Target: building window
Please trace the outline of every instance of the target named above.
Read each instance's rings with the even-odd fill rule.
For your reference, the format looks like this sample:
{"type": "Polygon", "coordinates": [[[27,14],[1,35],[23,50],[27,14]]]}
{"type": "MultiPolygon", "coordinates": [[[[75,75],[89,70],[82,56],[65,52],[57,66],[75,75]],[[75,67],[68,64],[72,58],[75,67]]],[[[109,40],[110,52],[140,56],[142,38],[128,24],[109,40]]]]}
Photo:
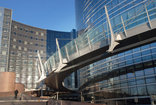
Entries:
{"type": "Polygon", "coordinates": [[[24,44],[27,45],[27,41],[24,41],[24,44]]]}
{"type": "Polygon", "coordinates": [[[21,46],[19,46],[18,49],[21,50],[22,50],[21,46]]]}
{"type": "Polygon", "coordinates": [[[5,70],[4,66],[3,68],[2,66],[0,69],[1,72],[4,72],[5,70]]]}
{"type": "Polygon", "coordinates": [[[33,31],[30,31],[30,33],[33,33],[33,31]]]}
{"type": "Polygon", "coordinates": [[[44,36],[44,33],[41,33],[41,36],[44,36]]]}
{"type": "Polygon", "coordinates": [[[8,29],[4,28],[3,27],[3,32],[8,32],[8,29]]]}
{"type": "Polygon", "coordinates": [[[14,50],[16,47],[16,45],[13,45],[14,50]]]}
{"type": "Polygon", "coordinates": [[[17,42],[22,43],[22,41],[20,40],[17,42]]]}
{"type": "Polygon", "coordinates": [[[23,30],[21,27],[20,30],[23,30]]]}
{"type": "Polygon", "coordinates": [[[36,36],[37,35],[40,33],[36,32],[36,36]]]}
{"type": "Polygon", "coordinates": [[[16,42],[16,39],[14,37],[13,41],[16,42]]]}
{"type": "Polygon", "coordinates": [[[27,51],[27,48],[24,48],[24,51],[27,51]]]}
{"type": "Polygon", "coordinates": [[[16,54],[14,53],[16,52],[11,52],[12,55],[16,54]]]}
{"type": "Polygon", "coordinates": [[[2,51],[2,55],[6,55],[8,53],[6,51],[2,51]]]}
{"type": "Polygon", "coordinates": [[[26,30],[25,28],[25,32],[28,32],[27,28],[26,30]]]}
{"type": "Polygon", "coordinates": [[[43,50],[41,50],[40,53],[43,54],[43,50]]]}
{"type": "Polygon", "coordinates": [[[17,26],[15,24],[14,28],[17,29],[17,26]]]}

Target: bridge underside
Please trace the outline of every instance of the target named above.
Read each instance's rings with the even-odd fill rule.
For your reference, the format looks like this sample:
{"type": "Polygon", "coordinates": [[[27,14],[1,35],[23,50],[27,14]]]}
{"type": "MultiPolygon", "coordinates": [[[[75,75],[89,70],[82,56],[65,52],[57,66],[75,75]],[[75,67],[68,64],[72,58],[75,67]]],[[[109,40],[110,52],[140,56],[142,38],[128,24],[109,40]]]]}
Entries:
{"type": "MultiPolygon", "coordinates": [[[[67,63],[67,66],[62,69],[59,73],[54,72],[50,73],[48,77],[44,80],[45,84],[51,88],[57,91],[68,91],[68,89],[64,87],[62,83],[64,79],[68,76],[73,72],[76,71],[81,68],[95,62],[108,57],[114,55],[131,49],[134,48],[150,43],[155,42],[156,40],[156,29],[151,29],[153,30],[149,30],[145,32],[144,32],[128,37],[124,39],[119,42],[120,44],[114,48],[113,52],[109,53],[107,51],[109,47],[110,46],[105,46],[97,49],[93,51],[87,53],[67,63]]],[[[103,43],[102,41],[99,43],[103,43]]],[[[92,47],[96,47],[96,44],[95,46],[92,47]]]]}

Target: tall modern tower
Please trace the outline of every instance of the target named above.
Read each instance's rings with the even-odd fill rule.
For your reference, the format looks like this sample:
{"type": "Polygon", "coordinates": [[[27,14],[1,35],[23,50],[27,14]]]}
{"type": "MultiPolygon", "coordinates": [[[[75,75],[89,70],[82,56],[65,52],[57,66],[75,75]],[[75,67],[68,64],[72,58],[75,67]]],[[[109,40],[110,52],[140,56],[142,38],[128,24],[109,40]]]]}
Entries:
{"type": "Polygon", "coordinates": [[[10,39],[11,29],[12,15],[12,11],[9,9],[4,8],[0,7],[0,72],[4,72],[8,71],[9,54],[10,39]]]}
{"type": "MultiPolygon", "coordinates": [[[[137,103],[138,104],[150,104],[155,105],[151,101],[156,94],[156,42],[154,41],[151,43],[145,44],[136,48],[131,48],[128,50],[118,54],[112,54],[112,56],[105,58],[94,63],[88,65],[82,68],[81,68],[79,77],[80,81],[80,90],[84,97],[85,101],[93,101],[97,103],[104,103],[108,105],[128,105],[137,103]]],[[[76,8],[76,23],[77,27],[78,35],[90,40],[90,45],[97,43],[101,41],[107,43],[105,44],[110,44],[113,36],[122,32],[123,32],[125,36],[135,33],[134,30],[131,34],[129,30],[136,29],[138,33],[143,33],[145,30],[145,28],[142,28],[144,24],[147,28],[152,30],[156,23],[156,0],[75,0],[76,8]]]]}

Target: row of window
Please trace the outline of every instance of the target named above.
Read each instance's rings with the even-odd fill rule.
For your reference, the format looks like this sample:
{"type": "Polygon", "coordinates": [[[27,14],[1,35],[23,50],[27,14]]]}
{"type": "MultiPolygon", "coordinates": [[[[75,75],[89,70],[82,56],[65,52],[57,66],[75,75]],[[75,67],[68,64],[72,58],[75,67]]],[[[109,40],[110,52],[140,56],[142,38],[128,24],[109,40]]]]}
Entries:
{"type": "Polygon", "coordinates": [[[14,24],[14,28],[28,33],[32,33],[32,34],[44,36],[44,33],[42,32],[34,31],[26,29],[27,28],[18,27],[15,25],[14,24]]]}
{"type": "MultiPolygon", "coordinates": [[[[13,45],[12,47],[13,49],[17,49],[18,47],[18,50],[23,51],[33,52],[37,53],[38,50],[31,49],[27,49],[29,48],[19,46],[13,45]]],[[[40,50],[40,54],[43,54],[45,52],[42,50],[40,50]]],[[[16,53],[11,53],[13,55],[16,53]]]]}
{"type": "MultiPolygon", "coordinates": [[[[21,40],[17,40],[14,38],[13,37],[12,41],[20,43],[27,45],[32,45],[34,44],[33,43],[34,42],[30,42],[21,40]]],[[[38,47],[42,46],[40,47],[46,47],[44,45],[40,45],[36,43],[35,45],[34,43],[35,46],[40,46],[38,47]]]]}
{"type": "Polygon", "coordinates": [[[85,77],[88,75],[92,75],[93,76],[97,75],[102,72],[110,71],[114,69],[120,68],[125,66],[129,66],[130,65],[139,63],[148,61],[154,59],[152,60],[156,59],[156,55],[155,50],[156,50],[155,45],[156,43],[152,43],[152,44],[145,45],[141,47],[130,50],[113,56],[94,63],[87,67],[89,68],[82,68],[82,70],[81,74],[85,77]]]}
{"type": "Polygon", "coordinates": [[[145,70],[138,71],[134,73],[128,73],[124,75],[125,77],[126,75],[127,79],[122,79],[123,75],[117,76],[119,77],[110,78],[110,79],[99,82],[91,86],[87,87],[83,89],[85,95],[86,94],[91,94],[99,92],[111,92],[120,94],[121,95],[117,97],[119,98],[122,95],[124,94],[128,96],[137,95],[147,95],[156,94],[156,89],[155,91],[156,85],[156,67],[154,72],[154,68],[149,68],[147,69],[143,69],[145,70]]]}
{"type": "Polygon", "coordinates": [[[44,39],[42,37],[41,39],[39,38],[26,35],[18,34],[15,32],[13,32],[13,35],[17,35],[20,36],[31,39],[36,40],[44,41],[44,39]]]}

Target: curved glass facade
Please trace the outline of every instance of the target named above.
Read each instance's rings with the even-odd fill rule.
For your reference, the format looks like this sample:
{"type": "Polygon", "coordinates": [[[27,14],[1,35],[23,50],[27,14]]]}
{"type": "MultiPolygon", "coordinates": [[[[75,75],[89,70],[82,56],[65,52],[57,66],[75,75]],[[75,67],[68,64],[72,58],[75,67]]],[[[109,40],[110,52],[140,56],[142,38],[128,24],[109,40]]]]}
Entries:
{"type": "MultiPolygon", "coordinates": [[[[128,105],[137,103],[140,104],[151,104],[150,99],[152,95],[156,95],[156,52],[155,54],[156,48],[156,42],[154,42],[149,44],[120,53],[88,65],[80,69],[79,81],[80,85],[80,89],[84,97],[85,101],[94,101],[97,103],[107,103],[107,105],[128,105]]],[[[116,34],[120,32],[124,32],[124,25],[126,30],[132,29],[148,22],[156,19],[156,0],[75,0],[76,8],[76,19],[78,34],[79,38],[85,39],[89,38],[91,44],[94,44],[100,41],[106,41],[106,46],[110,41],[110,30],[108,24],[104,6],[106,6],[108,11],[109,16],[113,31],[116,34]]],[[[83,46],[85,45],[83,42],[83,46]]]]}
{"type": "Polygon", "coordinates": [[[155,91],[156,85],[156,42],[136,48],[107,58],[94,63],[81,69],[80,72],[80,85],[81,87],[84,83],[88,83],[87,87],[83,87],[81,91],[83,92],[83,94],[87,101],[91,101],[91,97],[94,95],[96,98],[96,102],[102,102],[105,100],[110,99],[123,98],[123,99],[127,97],[135,97],[137,96],[138,98],[142,96],[147,97],[151,95],[155,95],[156,93],[156,89],[155,91]]]}

